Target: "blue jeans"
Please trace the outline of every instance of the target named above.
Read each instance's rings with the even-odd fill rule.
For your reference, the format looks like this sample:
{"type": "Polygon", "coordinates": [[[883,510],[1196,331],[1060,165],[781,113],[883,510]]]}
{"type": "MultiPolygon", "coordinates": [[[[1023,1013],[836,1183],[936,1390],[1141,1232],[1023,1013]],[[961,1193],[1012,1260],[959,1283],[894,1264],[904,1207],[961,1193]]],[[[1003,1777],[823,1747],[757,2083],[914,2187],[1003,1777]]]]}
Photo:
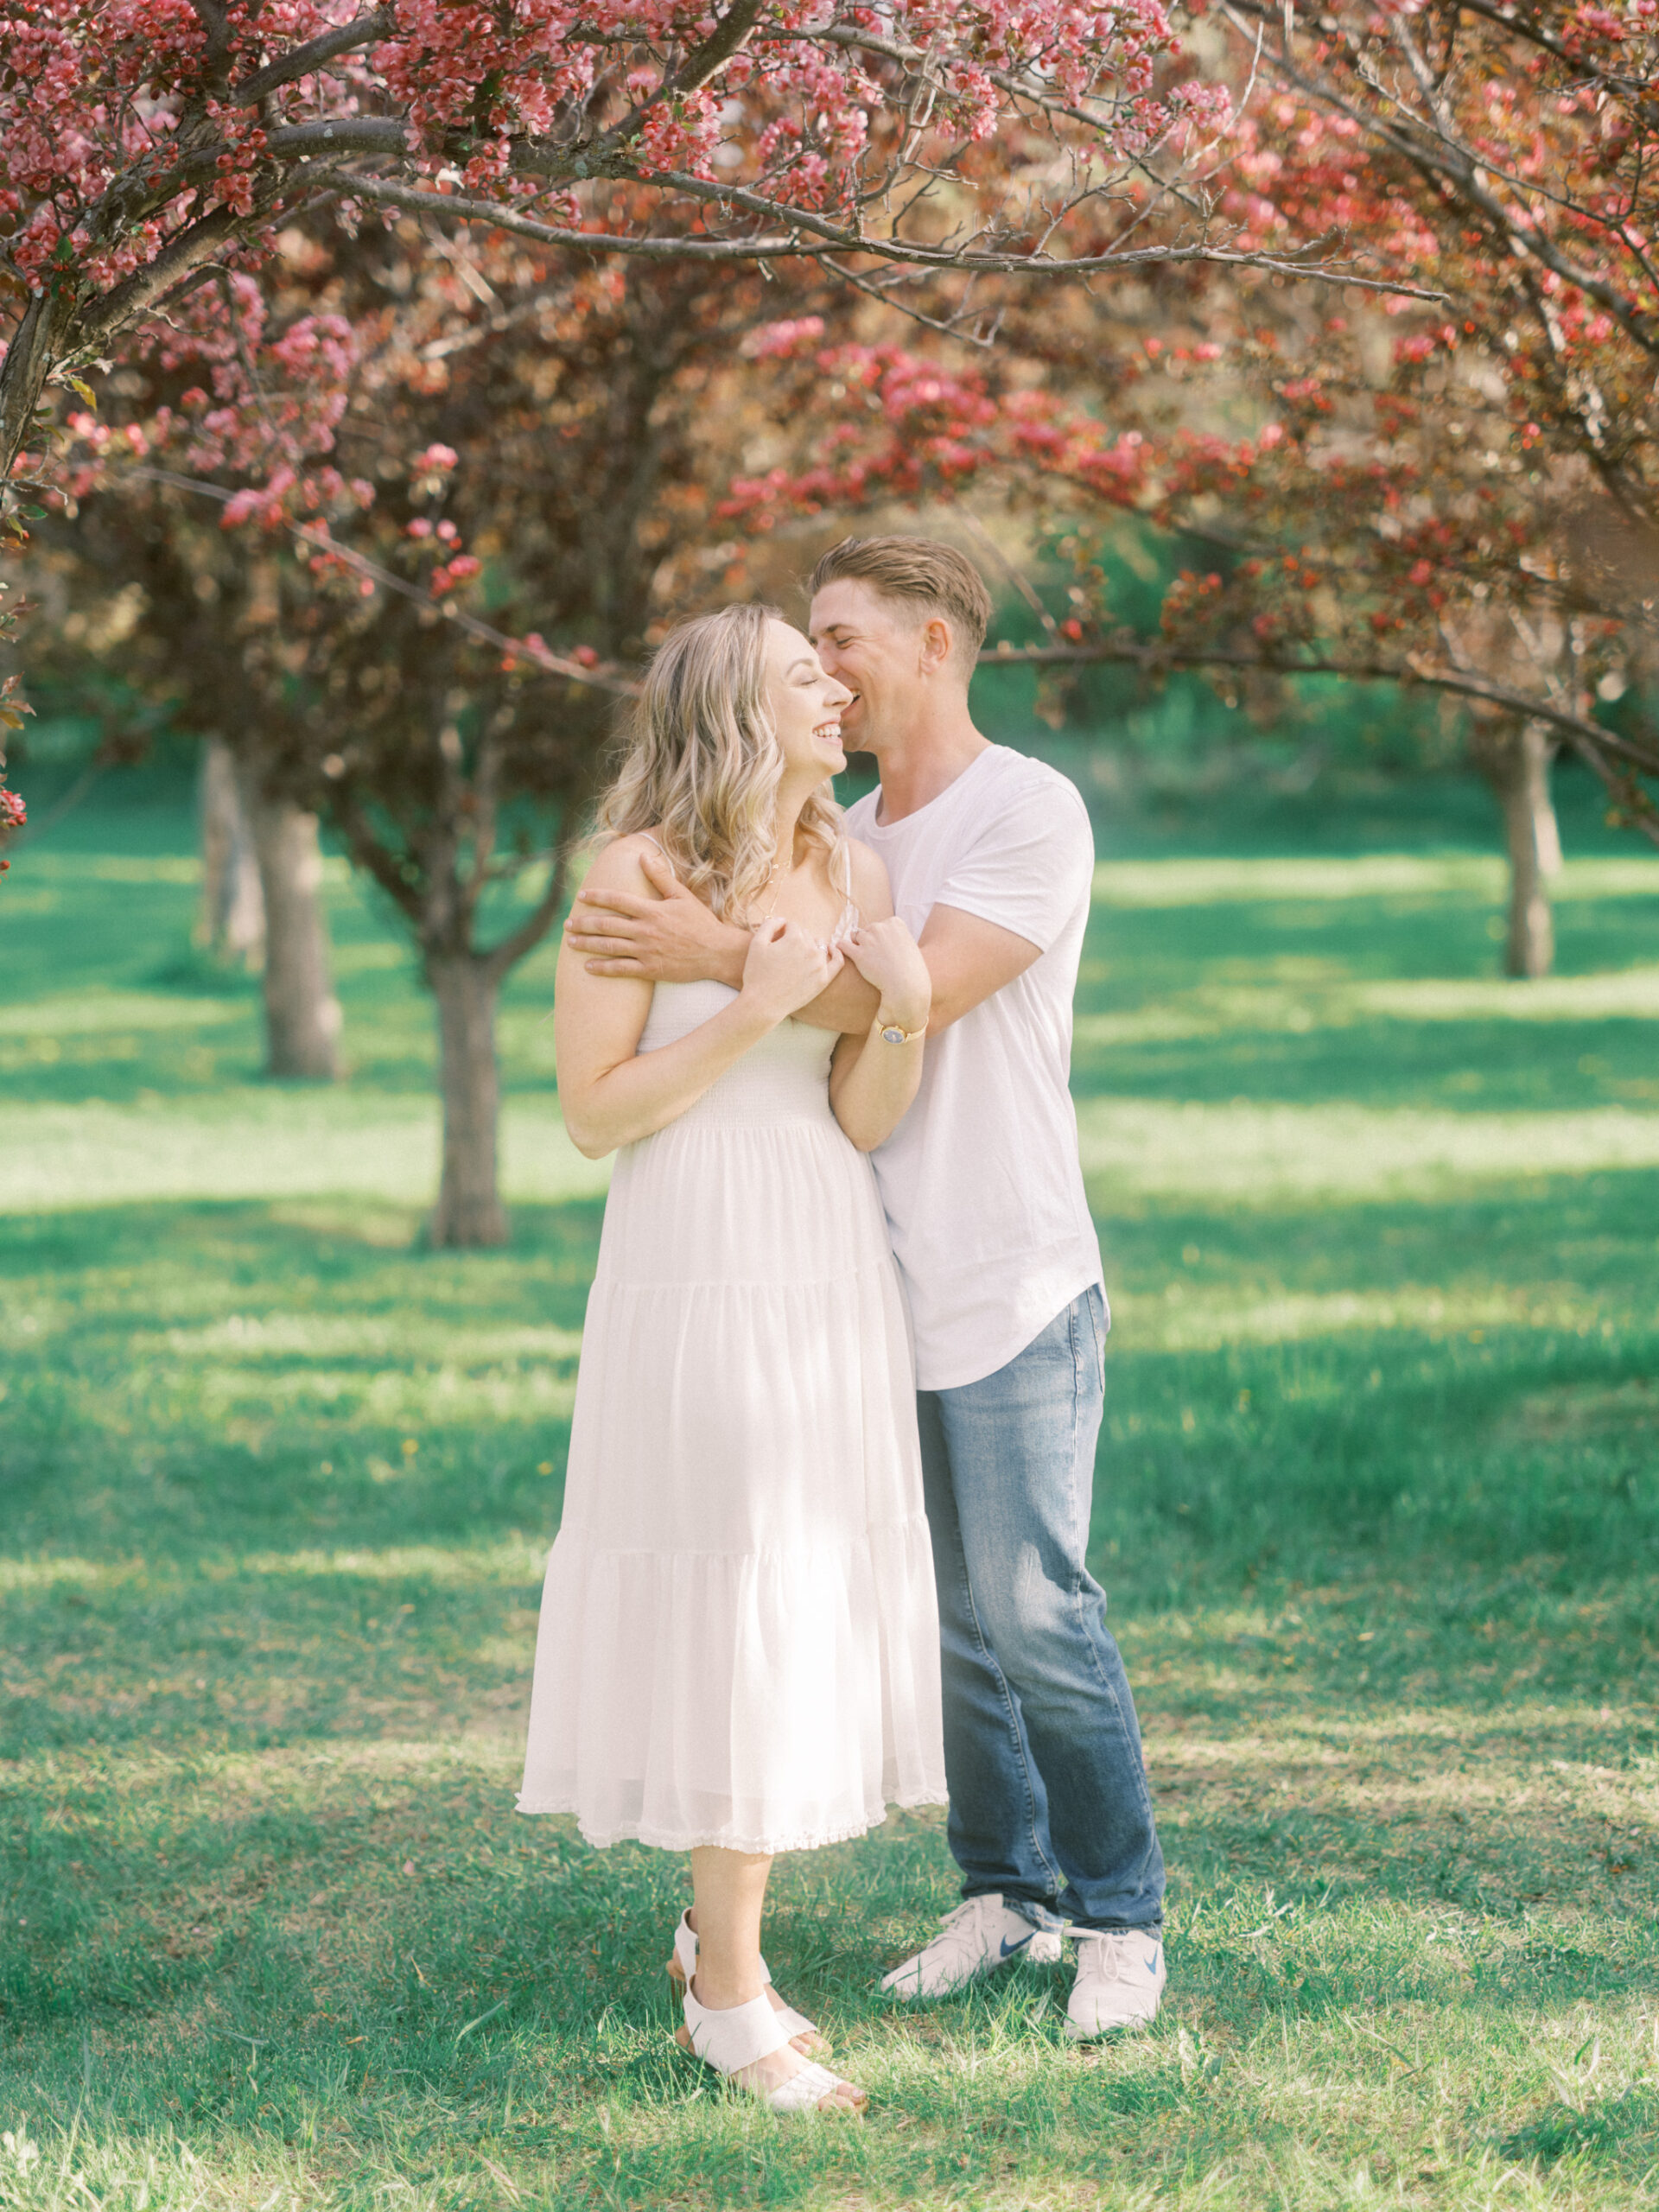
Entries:
{"type": "Polygon", "coordinates": [[[940,1613],[950,1847],[963,1875],[963,1897],[994,1892],[1039,1927],[1159,1928],[1165,1879],[1133,1700],[1116,1641],[1104,1626],[1105,1594],[1085,1568],[1095,1451],[1103,1409],[1105,1307],[1097,1286],[1080,1296],[1014,1359],[986,1378],[957,1389],[918,1393],[925,1504],[931,1529],[940,1613]]]}

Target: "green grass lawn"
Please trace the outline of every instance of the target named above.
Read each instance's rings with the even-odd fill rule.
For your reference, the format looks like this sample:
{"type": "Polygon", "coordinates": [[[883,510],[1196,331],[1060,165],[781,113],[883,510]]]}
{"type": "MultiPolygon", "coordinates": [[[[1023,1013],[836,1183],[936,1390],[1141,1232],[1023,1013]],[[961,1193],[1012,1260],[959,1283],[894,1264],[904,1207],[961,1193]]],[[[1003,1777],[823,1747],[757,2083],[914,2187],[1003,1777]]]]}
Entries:
{"type": "Polygon", "coordinates": [[[683,1862],[512,1813],[540,1574],[552,1529],[603,1180],[558,1130],[543,950],[514,979],[504,1014],[510,1251],[431,1255],[416,1240],[435,1164],[429,1013],[385,916],[336,868],[329,885],[353,1080],[328,1093],[260,1085],[255,987],[193,954],[188,817],[168,797],[74,815],[0,881],[0,2208],[785,2206],[1007,2208],[1651,2205],[1659,2164],[1659,861],[1605,842],[1569,867],[1559,906],[1560,979],[1528,988],[1494,976],[1497,864],[1456,839],[1366,852],[1107,845],[1080,1000],[1076,1089],[1116,1315],[1093,1545],[1141,1705],[1171,1877],[1170,1995],[1154,2032],[1084,2051],[1063,2041],[1064,1974],[1021,1967],[960,2000],[898,2017],[871,1996],[874,1978],[955,1900],[938,1819],[899,1815],[861,1844],[779,1861],[768,1956],[874,2100],[867,2123],[779,2123],[717,2088],[672,2049],[665,1960],[683,1862]]]}

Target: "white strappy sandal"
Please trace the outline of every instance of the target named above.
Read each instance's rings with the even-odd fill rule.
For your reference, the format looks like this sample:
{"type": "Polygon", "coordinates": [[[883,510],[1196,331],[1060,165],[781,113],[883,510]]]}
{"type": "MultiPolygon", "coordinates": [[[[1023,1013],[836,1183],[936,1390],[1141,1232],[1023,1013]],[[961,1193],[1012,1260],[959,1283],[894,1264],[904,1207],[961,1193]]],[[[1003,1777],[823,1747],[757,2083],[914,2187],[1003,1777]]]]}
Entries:
{"type": "MultiPolygon", "coordinates": [[[[676,2033],[676,2041],[722,2076],[734,2075],[774,2052],[791,2047],[789,2031],[764,1993],[744,2005],[715,2010],[702,2007],[688,1986],[682,1999],[685,2025],[676,2033]]],[[[868,2105],[868,2095],[855,2089],[855,2104],[836,2099],[836,2092],[854,2088],[823,2066],[804,2059],[795,2074],[770,2089],[741,2085],[773,2112],[785,2117],[819,2110],[861,2115],[868,2105]]]]}
{"type": "MultiPolygon", "coordinates": [[[[696,1932],[690,1926],[688,1913],[683,1913],[676,1927],[673,1954],[666,1964],[669,1976],[682,1992],[689,1990],[696,1969],[698,1948],[696,1932]]],[[[786,2039],[810,2038],[817,2047],[818,2054],[828,2056],[830,2045],[816,2024],[789,2005],[772,2008],[785,2029],[786,2039]]],[[[763,1955],[760,1962],[760,1980],[769,1987],[772,1980],[763,1955]]]]}

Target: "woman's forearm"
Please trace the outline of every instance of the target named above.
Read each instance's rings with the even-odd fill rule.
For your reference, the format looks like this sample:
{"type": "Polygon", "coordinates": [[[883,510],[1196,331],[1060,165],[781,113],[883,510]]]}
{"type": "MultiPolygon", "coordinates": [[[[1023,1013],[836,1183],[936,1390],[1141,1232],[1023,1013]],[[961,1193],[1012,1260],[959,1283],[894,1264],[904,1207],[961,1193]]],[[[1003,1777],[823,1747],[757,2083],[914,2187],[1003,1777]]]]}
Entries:
{"type": "Polygon", "coordinates": [[[659,1130],[688,1109],[778,1023],[746,993],[675,1043],[645,1053],[636,1053],[560,1096],[565,1124],[574,1143],[586,1157],[596,1159],[659,1130]]]}
{"type": "Polygon", "coordinates": [[[924,1041],[919,1033],[909,1043],[888,1043],[873,1025],[861,1041],[847,1039],[840,1049],[830,1086],[831,1106],[844,1133],[860,1150],[869,1152],[886,1141],[915,1098],[923,1068],[924,1041]]]}

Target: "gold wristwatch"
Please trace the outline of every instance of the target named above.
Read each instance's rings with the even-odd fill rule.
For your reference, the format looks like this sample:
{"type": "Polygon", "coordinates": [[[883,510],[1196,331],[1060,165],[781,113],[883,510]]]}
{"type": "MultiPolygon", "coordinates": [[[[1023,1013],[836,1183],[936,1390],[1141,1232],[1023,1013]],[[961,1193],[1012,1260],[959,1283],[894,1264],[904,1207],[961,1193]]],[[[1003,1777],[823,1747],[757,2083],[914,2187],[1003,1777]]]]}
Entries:
{"type": "Polygon", "coordinates": [[[907,1032],[896,1024],[881,1024],[879,1014],[874,1025],[883,1042],[896,1046],[906,1045],[925,1036],[927,1025],[925,1021],[917,1029],[907,1032]]]}

